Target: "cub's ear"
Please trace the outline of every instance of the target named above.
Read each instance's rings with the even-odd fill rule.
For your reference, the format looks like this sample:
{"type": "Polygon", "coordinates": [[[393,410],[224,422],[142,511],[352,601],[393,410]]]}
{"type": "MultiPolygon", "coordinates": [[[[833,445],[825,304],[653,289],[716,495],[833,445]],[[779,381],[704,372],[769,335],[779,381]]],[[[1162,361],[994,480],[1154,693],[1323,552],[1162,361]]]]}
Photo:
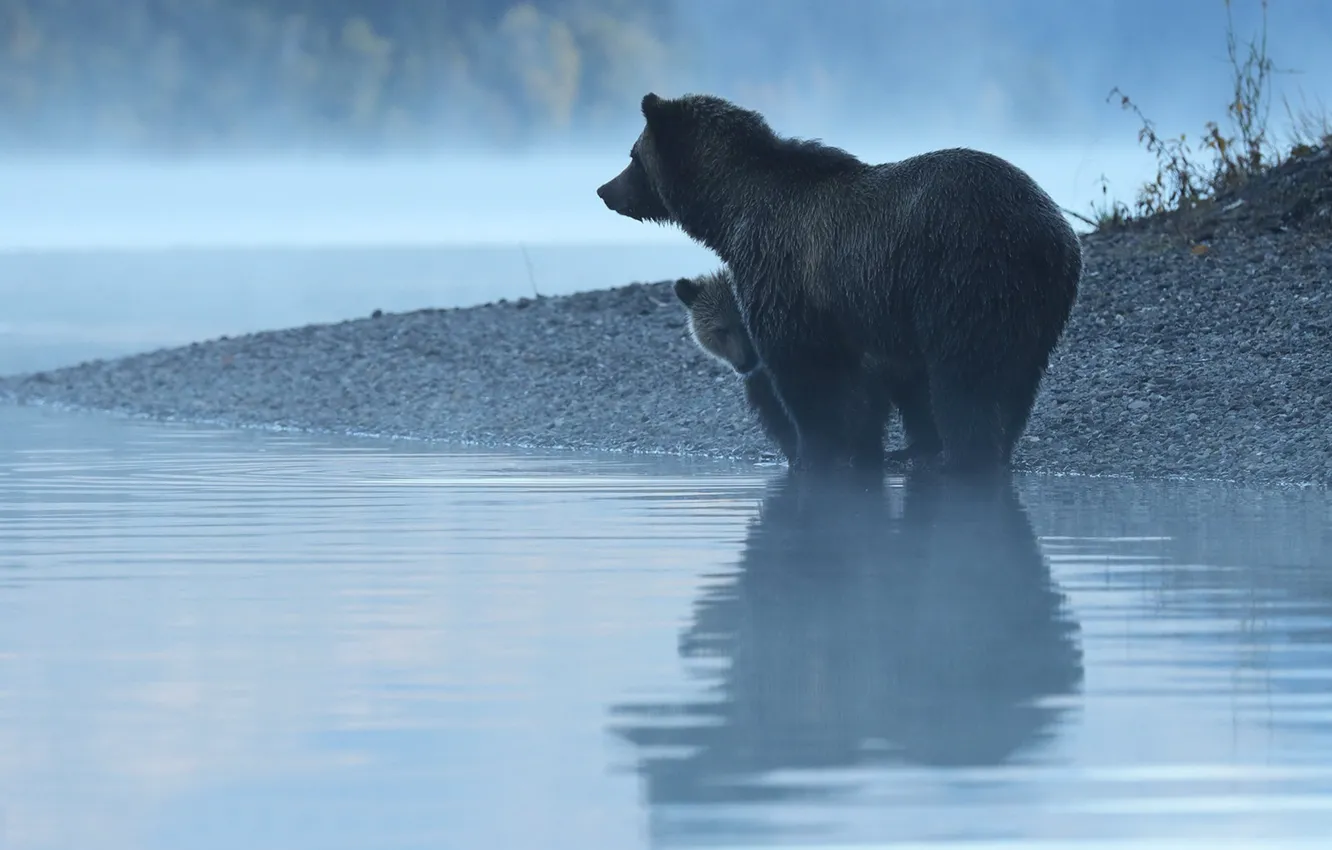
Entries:
{"type": "Polygon", "coordinates": [[[692,279],[686,278],[682,278],[677,280],[674,286],[674,290],[677,297],[686,307],[691,307],[697,299],[701,291],[700,285],[692,279]]]}
{"type": "Polygon", "coordinates": [[[643,115],[645,119],[651,119],[662,103],[662,99],[653,92],[649,92],[643,96],[640,106],[643,115]]]}

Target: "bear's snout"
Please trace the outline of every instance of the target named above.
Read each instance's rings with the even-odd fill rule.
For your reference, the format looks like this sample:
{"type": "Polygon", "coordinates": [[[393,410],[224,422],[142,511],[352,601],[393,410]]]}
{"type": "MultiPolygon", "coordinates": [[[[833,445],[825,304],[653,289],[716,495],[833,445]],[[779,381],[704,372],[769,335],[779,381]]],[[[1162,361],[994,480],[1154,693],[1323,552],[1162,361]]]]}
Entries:
{"type": "Polygon", "coordinates": [[[670,214],[651,186],[641,165],[634,160],[619,174],[599,187],[596,192],[608,209],[620,215],[640,221],[651,220],[664,222],[670,220],[670,214]]]}
{"type": "Polygon", "coordinates": [[[597,194],[607,208],[616,213],[632,218],[639,218],[634,214],[632,200],[628,195],[623,184],[625,179],[622,174],[598,187],[597,194]]]}
{"type": "Polygon", "coordinates": [[[761,363],[756,353],[751,349],[742,352],[733,365],[733,369],[740,375],[744,376],[748,376],[759,368],[761,363]]]}

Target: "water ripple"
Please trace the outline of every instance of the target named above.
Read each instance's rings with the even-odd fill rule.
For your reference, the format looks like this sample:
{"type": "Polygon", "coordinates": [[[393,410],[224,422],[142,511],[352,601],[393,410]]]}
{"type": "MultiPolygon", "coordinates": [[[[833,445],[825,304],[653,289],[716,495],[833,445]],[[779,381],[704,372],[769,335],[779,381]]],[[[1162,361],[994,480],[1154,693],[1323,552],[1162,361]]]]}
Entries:
{"type": "Polygon", "coordinates": [[[1015,488],[980,491],[892,481],[882,494],[806,490],[751,467],[670,459],[432,450],[419,445],[171,427],[0,406],[0,847],[838,847],[1065,848],[1322,847],[1332,827],[1332,512],[1319,493],[1067,479],[1021,479],[1015,488]]]}

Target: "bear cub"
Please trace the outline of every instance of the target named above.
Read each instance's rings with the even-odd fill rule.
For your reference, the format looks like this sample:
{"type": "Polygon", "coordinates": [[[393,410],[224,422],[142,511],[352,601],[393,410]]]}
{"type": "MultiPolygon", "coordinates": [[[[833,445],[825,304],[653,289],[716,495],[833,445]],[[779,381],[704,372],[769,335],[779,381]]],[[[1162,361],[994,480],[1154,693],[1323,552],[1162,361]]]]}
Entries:
{"type": "Polygon", "coordinates": [[[756,415],[763,430],[777,445],[789,462],[796,457],[797,436],[793,426],[762,367],[743,322],[738,303],[733,296],[729,275],[723,270],[693,278],[681,278],[673,285],[676,296],[686,308],[690,335],[703,352],[732,368],[742,379],[747,404],[756,415]]]}

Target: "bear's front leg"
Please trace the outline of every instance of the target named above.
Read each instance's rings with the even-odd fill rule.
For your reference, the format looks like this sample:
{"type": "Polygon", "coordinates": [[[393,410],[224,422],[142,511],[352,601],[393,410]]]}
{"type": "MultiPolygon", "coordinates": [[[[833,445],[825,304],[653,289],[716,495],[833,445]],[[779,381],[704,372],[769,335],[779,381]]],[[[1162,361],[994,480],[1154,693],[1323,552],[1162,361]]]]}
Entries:
{"type": "Polygon", "coordinates": [[[758,417],[760,425],[765,434],[776,443],[788,463],[793,465],[798,454],[798,443],[797,432],[774,388],[771,380],[765,369],[761,367],[745,376],[743,383],[748,404],[758,417]]]}
{"type": "Polygon", "coordinates": [[[796,431],[796,449],[791,468],[807,471],[825,471],[847,467],[870,470],[881,467],[883,461],[882,420],[875,417],[873,407],[869,404],[862,376],[855,370],[832,369],[822,365],[800,362],[799,358],[779,356],[768,361],[767,370],[773,387],[790,417],[796,431]]]}

